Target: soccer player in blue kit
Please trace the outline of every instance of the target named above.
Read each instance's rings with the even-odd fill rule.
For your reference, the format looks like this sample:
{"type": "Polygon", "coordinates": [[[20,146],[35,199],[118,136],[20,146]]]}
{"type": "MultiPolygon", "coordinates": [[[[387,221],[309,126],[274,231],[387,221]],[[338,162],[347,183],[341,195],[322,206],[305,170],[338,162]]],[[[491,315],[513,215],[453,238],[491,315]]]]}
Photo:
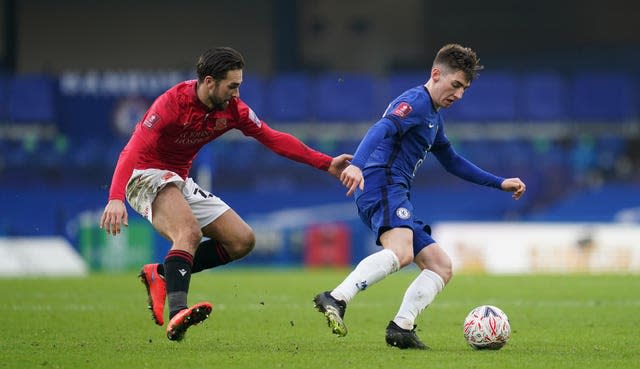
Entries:
{"type": "Polygon", "coordinates": [[[519,199],[525,191],[525,184],[518,178],[503,178],[482,170],[455,152],[445,134],[441,108],[446,108],[461,98],[482,67],[474,51],[457,44],[449,44],[439,50],[434,60],[429,80],[425,84],[407,90],[390,103],[381,119],[369,129],[359,145],[351,163],[341,174],[341,181],[348,189],[347,195],[355,194],[355,200],[361,220],[377,235],[377,244],[382,246],[382,250],[364,258],[348,276],[333,290],[318,294],[314,299],[315,307],[324,314],[333,333],[344,337],[348,332],[343,319],[347,304],[360,292],[412,262],[419,266],[420,272],[407,289],[397,314],[387,325],[385,338],[388,345],[404,349],[427,349],[415,332],[415,319],[435,298],[452,277],[452,265],[450,257],[432,237],[430,227],[415,216],[410,194],[411,185],[416,172],[428,153],[432,153],[447,171],[470,182],[511,192],[514,199],[519,199]]]}

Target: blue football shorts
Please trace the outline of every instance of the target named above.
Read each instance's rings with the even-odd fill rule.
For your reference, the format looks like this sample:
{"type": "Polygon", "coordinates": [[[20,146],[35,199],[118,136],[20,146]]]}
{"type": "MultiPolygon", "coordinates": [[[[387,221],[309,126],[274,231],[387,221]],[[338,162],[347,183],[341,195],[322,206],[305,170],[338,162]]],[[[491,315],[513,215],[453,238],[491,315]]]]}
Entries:
{"type": "Polygon", "coordinates": [[[431,230],[430,226],[414,216],[414,208],[409,198],[409,191],[404,185],[390,185],[371,190],[363,193],[360,192],[356,193],[356,203],[359,215],[364,224],[372,230],[376,235],[376,243],[381,246],[380,235],[386,231],[393,228],[402,227],[413,229],[413,251],[415,256],[425,247],[436,242],[431,236],[431,230]]]}

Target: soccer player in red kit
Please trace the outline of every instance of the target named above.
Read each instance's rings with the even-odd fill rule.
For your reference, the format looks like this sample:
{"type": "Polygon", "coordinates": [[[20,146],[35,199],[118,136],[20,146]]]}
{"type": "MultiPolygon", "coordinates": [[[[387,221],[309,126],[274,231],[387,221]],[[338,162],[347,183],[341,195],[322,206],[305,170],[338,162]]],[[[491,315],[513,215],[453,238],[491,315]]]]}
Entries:
{"type": "Polygon", "coordinates": [[[181,82],[158,97],[135,128],[130,140],[121,152],[113,177],[108,200],[99,224],[109,234],[118,235],[122,224],[128,225],[128,217],[124,202],[125,196],[132,207],[149,221],[158,232],[173,243],[162,264],[147,264],[141,269],[140,278],[147,288],[149,306],[156,324],[163,325],[165,299],[168,300],[170,320],[167,327],[167,338],[180,341],[188,328],[206,319],[212,310],[211,303],[203,302],[188,307],[187,296],[191,274],[218,266],[243,257],[254,248],[255,236],[249,225],[221,199],[202,189],[188,176],[194,157],[204,145],[232,129],[237,129],[247,136],[253,137],[277,154],[328,172],[338,178],[352,156],[345,154],[332,158],[307,146],[292,135],[272,129],[253,112],[238,96],[243,77],[244,60],[240,53],[226,46],[208,50],[199,57],[196,67],[197,79],[181,82]],[[208,240],[202,241],[204,235],[208,240]]]}

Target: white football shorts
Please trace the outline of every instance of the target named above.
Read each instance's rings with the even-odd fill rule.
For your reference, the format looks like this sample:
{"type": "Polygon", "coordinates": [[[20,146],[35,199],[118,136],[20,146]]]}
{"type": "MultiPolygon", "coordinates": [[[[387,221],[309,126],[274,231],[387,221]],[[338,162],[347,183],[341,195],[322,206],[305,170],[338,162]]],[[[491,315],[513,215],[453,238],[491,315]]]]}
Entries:
{"type": "Polygon", "coordinates": [[[179,175],[172,171],[156,169],[146,169],[142,170],[134,170],[126,188],[126,196],[130,206],[150,222],[152,222],[152,204],[158,192],[170,183],[175,184],[182,192],[184,197],[189,205],[201,228],[211,223],[230,208],[224,201],[210,193],[202,189],[190,178],[183,180],[179,175]]]}

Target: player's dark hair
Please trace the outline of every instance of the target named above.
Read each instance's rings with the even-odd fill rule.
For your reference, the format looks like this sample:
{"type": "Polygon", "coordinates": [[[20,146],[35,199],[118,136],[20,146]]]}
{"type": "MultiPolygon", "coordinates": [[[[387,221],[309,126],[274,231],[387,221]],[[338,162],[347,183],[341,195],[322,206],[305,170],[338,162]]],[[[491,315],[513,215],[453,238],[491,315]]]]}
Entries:
{"type": "Polygon", "coordinates": [[[206,76],[210,76],[217,80],[221,80],[225,78],[228,71],[232,70],[243,69],[244,67],[244,60],[241,54],[231,47],[217,47],[205,51],[198,59],[196,65],[196,72],[199,81],[203,81],[206,76]]]}
{"type": "Polygon", "coordinates": [[[476,54],[471,48],[465,47],[458,44],[447,44],[439,50],[434,60],[434,66],[439,65],[443,65],[449,68],[453,71],[462,70],[470,83],[474,78],[478,76],[478,72],[484,68],[483,66],[479,64],[479,59],[476,54]]]}

